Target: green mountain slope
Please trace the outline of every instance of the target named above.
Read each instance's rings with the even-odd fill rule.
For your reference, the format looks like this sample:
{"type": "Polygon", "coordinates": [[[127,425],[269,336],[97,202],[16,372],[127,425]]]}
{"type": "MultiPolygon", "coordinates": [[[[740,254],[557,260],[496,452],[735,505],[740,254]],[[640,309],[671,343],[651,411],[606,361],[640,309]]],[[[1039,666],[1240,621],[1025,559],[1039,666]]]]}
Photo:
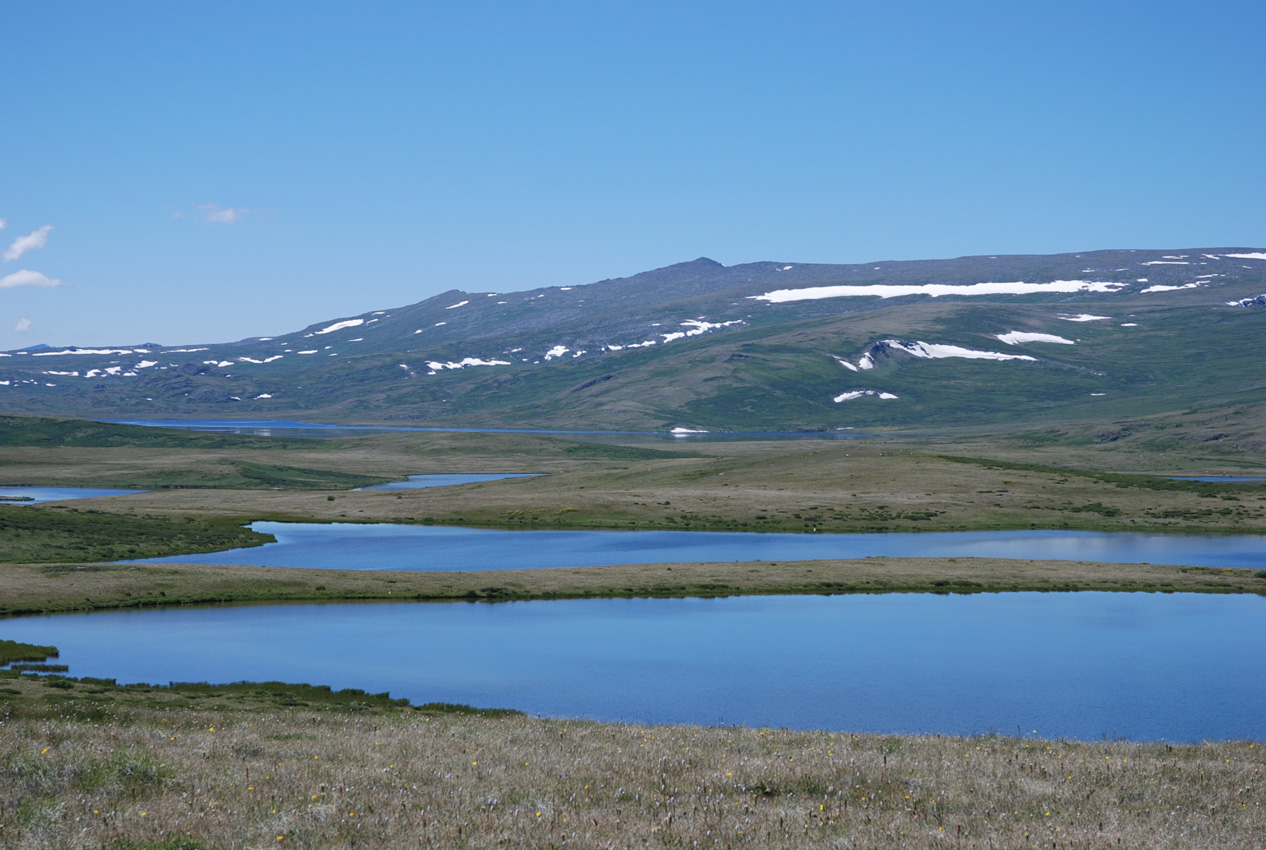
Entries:
{"type": "Polygon", "coordinates": [[[223,344],[34,350],[0,357],[0,394],[9,412],[101,417],[289,418],[433,425],[623,429],[806,430],[1091,421],[1257,402],[1263,398],[1262,342],[1266,310],[1266,252],[1248,247],[1167,251],[1107,251],[1047,256],[1002,256],[844,266],[759,263],[726,267],[705,258],[621,279],[513,293],[452,291],[410,306],[324,322],[295,333],[223,344]]]}

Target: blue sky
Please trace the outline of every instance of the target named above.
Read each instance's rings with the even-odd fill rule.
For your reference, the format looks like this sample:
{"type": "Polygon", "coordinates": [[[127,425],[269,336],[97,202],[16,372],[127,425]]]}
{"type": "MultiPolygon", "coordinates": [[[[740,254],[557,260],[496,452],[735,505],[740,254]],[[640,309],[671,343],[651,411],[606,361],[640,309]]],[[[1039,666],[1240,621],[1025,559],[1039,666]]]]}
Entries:
{"type": "Polygon", "coordinates": [[[32,345],[216,342],[291,331],[310,323],[415,302],[448,289],[501,291],[592,282],[704,256],[729,264],[753,261],[846,262],[1100,248],[1266,247],[1266,4],[1256,2],[745,3],[741,2],[23,3],[0,1],[0,250],[0,350],[32,345]]]}

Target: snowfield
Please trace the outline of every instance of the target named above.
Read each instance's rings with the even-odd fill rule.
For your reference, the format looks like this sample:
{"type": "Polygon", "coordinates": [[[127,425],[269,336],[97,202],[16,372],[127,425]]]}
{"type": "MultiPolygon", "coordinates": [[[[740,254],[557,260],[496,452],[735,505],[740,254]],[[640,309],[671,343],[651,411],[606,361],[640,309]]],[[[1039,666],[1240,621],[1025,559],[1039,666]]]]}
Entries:
{"type": "MultiPolygon", "coordinates": [[[[445,369],[454,370],[477,366],[507,366],[512,364],[508,361],[496,360],[486,360],[477,358],[467,357],[459,361],[442,362],[438,361],[428,361],[426,365],[431,371],[426,374],[433,375],[445,369]]],[[[407,368],[402,364],[402,368],[407,368]]]]}
{"type": "Polygon", "coordinates": [[[1075,341],[1064,338],[1056,335],[1043,333],[1010,331],[1004,334],[996,335],[996,338],[1008,345],[1014,345],[1032,342],[1036,342],[1071,345],[1076,345],[1075,341]]]}
{"type": "Polygon", "coordinates": [[[893,393],[881,392],[867,389],[865,390],[855,390],[847,391],[833,398],[834,403],[839,403],[864,397],[876,397],[880,399],[887,400],[897,399],[899,397],[893,393]]]}
{"type": "Polygon", "coordinates": [[[838,357],[834,358],[840,365],[854,372],[873,370],[876,366],[874,355],[884,349],[900,351],[920,359],[939,359],[954,358],[1004,361],[1009,360],[1034,361],[1038,359],[1028,355],[976,350],[954,345],[887,339],[875,343],[854,365],[838,357]]]}
{"type": "Polygon", "coordinates": [[[1017,355],[986,351],[975,350],[953,345],[924,343],[920,341],[907,342],[892,339],[882,341],[879,345],[904,352],[917,358],[928,359],[962,358],[964,359],[1011,360],[1037,361],[1034,357],[1026,355],[1017,355]]]}
{"type": "Polygon", "coordinates": [[[73,355],[122,355],[134,353],[138,353],[143,354],[148,353],[148,349],[89,349],[71,348],[65,350],[45,352],[36,352],[30,356],[39,357],[73,355]]]}
{"type": "Polygon", "coordinates": [[[1119,282],[1073,280],[1043,283],[1009,282],[986,282],[962,285],[952,284],[893,284],[842,285],[776,290],[758,296],[749,296],[749,299],[778,303],[841,297],[869,297],[890,298],[920,295],[935,297],[946,296],[1020,295],[1046,293],[1114,292],[1128,284],[1119,282]]]}
{"type": "Polygon", "coordinates": [[[313,333],[320,335],[331,333],[343,329],[363,325],[366,320],[357,318],[337,322],[313,333]]]}
{"type": "Polygon", "coordinates": [[[1194,282],[1181,285],[1154,285],[1142,290],[1140,294],[1147,294],[1151,293],[1181,290],[1199,288],[1202,284],[1194,282]]]}

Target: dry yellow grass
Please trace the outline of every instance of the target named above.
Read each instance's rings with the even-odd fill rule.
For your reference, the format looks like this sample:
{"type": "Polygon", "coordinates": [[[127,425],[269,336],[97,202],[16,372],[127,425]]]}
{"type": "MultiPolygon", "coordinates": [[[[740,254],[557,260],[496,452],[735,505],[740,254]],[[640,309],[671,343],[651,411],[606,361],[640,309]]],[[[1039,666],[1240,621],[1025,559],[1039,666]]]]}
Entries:
{"type": "Polygon", "coordinates": [[[94,714],[45,706],[8,715],[0,724],[0,846],[11,848],[152,847],[524,847],[1209,848],[1258,848],[1266,844],[1266,753],[1252,741],[1182,746],[983,737],[879,736],[739,728],[605,724],[520,717],[424,716],[413,710],[363,713],[163,707],[107,707],[94,714]]]}

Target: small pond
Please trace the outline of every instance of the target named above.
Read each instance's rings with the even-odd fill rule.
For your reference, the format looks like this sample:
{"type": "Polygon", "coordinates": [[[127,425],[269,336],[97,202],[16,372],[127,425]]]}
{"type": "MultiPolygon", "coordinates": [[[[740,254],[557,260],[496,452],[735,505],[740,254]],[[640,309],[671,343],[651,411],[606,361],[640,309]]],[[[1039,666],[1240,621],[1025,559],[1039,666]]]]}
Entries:
{"type": "Polygon", "coordinates": [[[537,477],[541,473],[472,473],[468,474],[430,474],[408,475],[406,481],[392,482],[357,489],[365,491],[398,491],[465,484],[516,478],[537,477]]]}
{"type": "Polygon", "coordinates": [[[920,595],[740,597],[721,599],[642,599],[433,604],[419,603],[273,605],[119,611],[9,619],[0,623],[5,638],[59,646],[72,675],[113,677],[123,682],[286,680],[390,692],[417,702],[442,701],[517,708],[532,714],[632,721],[731,724],[878,732],[1034,734],[1046,737],[1194,740],[1266,737],[1266,598],[1244,595],[1064,593],[1016,593],[963,596],[920,595]]]}
{"type": "Polygon", "coordinates": [[[0,486],[0,504],[22,505],[64,500],[133,494],[146,492],[142,490],[124,489],[77,488],[57,487],[40,487],[30,486],[8,487],[0,486]]]}
{"type": "Polygon", "coordinates": [[[203,563],[369,570],[468,571],[704,561],[771,561],[874,557],[983,557],[1169,564],[1266,569],[1266,538],[1255,535],[1220,536],[1030,530],[1024,531],[866,534],[814,534],[682,531],[538,531],[382,524],[260,522],[251,523],[251,529],[276,536],[277,543],[223,552],[150,559],[144,563],[203,563]]]}

